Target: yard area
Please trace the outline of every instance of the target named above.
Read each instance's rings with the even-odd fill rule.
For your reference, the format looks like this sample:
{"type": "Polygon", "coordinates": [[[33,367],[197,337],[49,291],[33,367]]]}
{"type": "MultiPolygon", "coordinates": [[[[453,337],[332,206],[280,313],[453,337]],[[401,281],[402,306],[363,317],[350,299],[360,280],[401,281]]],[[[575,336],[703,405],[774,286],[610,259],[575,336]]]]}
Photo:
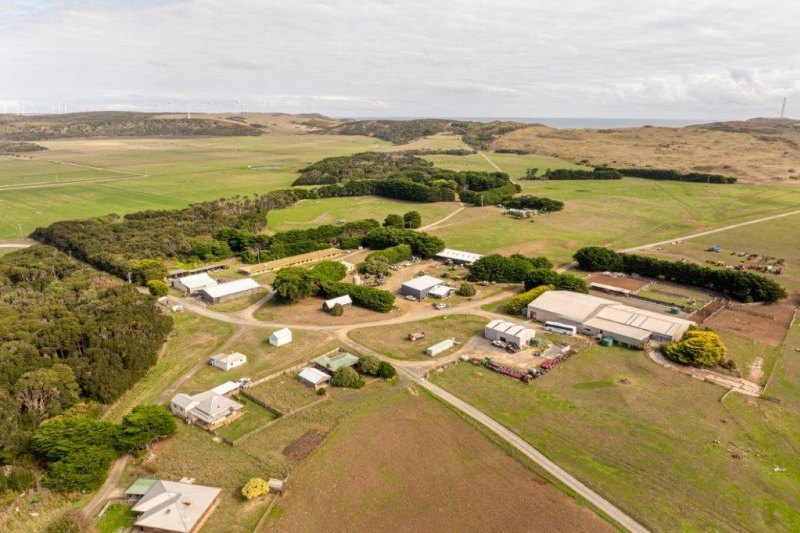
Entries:
{"type": "Polygon", "coordinates": [[[721,402],[724,390],[652,364],[641,352],[623,349],[592,347],[528,385],[462,362],[431,379],[513,430],[569,472],[653,530],[703,530],[796,531],[800,524],[800,459],[792,440],[798,433],[771,422],[777,418],[787,424],[796,408],[730,394],[721,402]],[[776,464],[787,471],[774,471],[776,464]]]}
{"type": "Polygon", "coordinates": [[[248,389],[247,393],[282,413],[287,413],[310,404],[320,399],[314,390],[298,382],[296,371],[289,374],[278,377],[248,389]]]}
{"type": "Polygon", "coordinates": [[[228,425],[221,427],[216,431],[217,434],[230,440],[234,441],[251,432],[261,427],[267,423],[277,418],[275,414],[252,401],[238,395],[235,400],[244,405],[243,415],[232,422],[228,425]]]}
{"type": "Polygon", "coordinates": [[[105,511],[96,525],[98,533],[117,533],[125,530],[134,524],[137,515],[131,510],[131,506],[120,504],[112,504],[105,511]]]}
{"type": "Polygon", "coordinates": [[[272,510],[266,529],[277,531],[374,531],[377,523],[385,531],[408,530],[411,516],[413,524],[424,524],[424,530],[436,531],[501,530],[508,531],[614,531],[611,526],[571,498],[545,482],[453,412],[424,393],[401,390],[348,418],[330,434],[318,451],[299,466],[291,481],[291,489],[272,510]],[[335,515],[319,511],[336,508],[335,515]],[[474,505],[476,498],[485,503],[474,505]]]}
{"type": "Polygon", "coordinates": [[[357,328],[349,332],[348,336],[355,341],[384,355],[401,360],[424,360],[431,359],[423,352],[427,347],[449,338],[454,338],[459,343],[464,344],[472,337],[481,332],[488,321],[484,318],[471,315],[460,315],[446,315],[421,321],[373,327],[357,328]],[[425,338],[417,341],[409,341],[406,336],[412,332],[425,332],[425,338]]]}
{"type": "Polygon", "coordinates": [[[313,297],[291,304],[278,303],[274,299],[266,303],[255,312],[254,317],[263,321],[275,321],[286,324],[317,325],[326,326],[378,321],[402,315],[402,311],[395,309],[385,314],[354,306],[345,308],[343,316],[334,316],[322,310],[324,299],[313,297]]]}
{"type": "Polygon", "coordinates": [[[248,357],[247,363],[227,371],[222,371],[209,365],[202,368],[182,387],[182,391],[194,394],[207,390],[227,381],[236,381],[244,377],[249,377],[254,380],[307,360],[331,348],[326,335],[319,332],[303,330],[293,331],[293,342],[283,346],[277,347],[270,345],[268,341],[271,330],[258,328],[253,328],[246,331],[227,348],[225,352],[240,352],[248,357]]]}

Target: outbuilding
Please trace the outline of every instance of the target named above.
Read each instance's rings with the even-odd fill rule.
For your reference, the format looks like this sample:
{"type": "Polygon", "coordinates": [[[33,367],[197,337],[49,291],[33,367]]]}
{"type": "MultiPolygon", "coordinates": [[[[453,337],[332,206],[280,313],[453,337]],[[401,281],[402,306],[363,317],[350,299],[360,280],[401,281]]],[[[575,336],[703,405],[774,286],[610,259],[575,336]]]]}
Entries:
{"type": "Polygon", "coordinates": [[[316,391],[325,386],[329,383],[331,376],[327,373],[322,371],[317,368],[307,367],[302,370],[298,375],[298,379],[300,382],[308,387],[312,388],[316,391]]]}
{"type": "Polygon", "coordinates": [[[220,370],[227,371],[247,363],[247,356],[238,352],[233,352],[229,354],[218,354],[211,357],[209,361],[211,365],[220,370]]]}
{"type": "Polygon", "coordinates": [[[440,354],[452,348],[455,344],[455,340],[451,338],[450,339],[446,339],[429,347],[425,351],[426,355],[432,357],[440,354]]]}
{"type": "Polygon", "coordinates": [[[401,294],[404,296],[411,296],[419,300],[426,298],[432,289],[440,285],[444,284],[444,281],[429,275],[423,275],[402,284],[401,289],[401,294]]]}
{"type": "Polygon", "coordinates": [[[535,336],[535,330],[503,320],[497,319],[487,323],[484,332],[484,337],[491,341],[499,340],[508,343],[514,344],[521,347],[528,345],[535,336]]]}
{"type": "Polygon", "coordinates": [[[173,279],[172,284],[173,287],[187,294],[191,295],[199,292],[206,288],[212,287],[218,284],[217,280],[213,279],[206,272],[173,279]]]}
{"type": "Polygon", "coordinates": [[[327,311],[331,310],[334,306],[339,305],[343,307],[348,307],[352,306],[352,298],[348,295],[344,295],[338,297],[327,300],[323,303],[323,310],[327,311]]]}
{"type": "Polygon", "coordinates": [[[270,345],[278,347],[283,346],[292,342],[292,331],[288,328],[283,328],[274,332],[270,335],[269,340],[270,345]]]}
{"type": "Polygon", "coordinates": [[[359,359],[357,356],[347,352],[333,352],[321,356],[311,361],[321,370],[326,371],[332,374],[342,368],[351,367],[358,363],[359,359]]]}
{"type": "Polygon", "coordinates": [[[250,278],[244,278],[222,283],[202,289],[200,293],[203,300],[209,303],[214,304],[220,303],[249,295],[254,294],[262,290],[262,286],[254,280],[250,278]]]}
{"type": "Polygon", "coordinates": [[[455,264],[470,265],[479,259],[483,257],[481,254],[452,249],[446,248],[435,255],[436,258],[444,262],[450,262],[455,264]]]}
{"type": "Polygon", "coordinates": [[[437,286],[433,288],[429,291],[428,295],[433,297],[442,299],[450,297],[455,292],[454,288],[447,285],[442,284],[437,286]]]}

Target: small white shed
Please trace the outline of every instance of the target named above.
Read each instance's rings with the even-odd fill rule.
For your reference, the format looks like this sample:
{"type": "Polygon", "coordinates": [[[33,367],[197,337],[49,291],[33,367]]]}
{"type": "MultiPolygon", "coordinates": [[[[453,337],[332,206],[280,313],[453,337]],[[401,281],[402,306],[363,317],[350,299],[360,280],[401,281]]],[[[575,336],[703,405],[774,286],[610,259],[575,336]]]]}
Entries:
{"type": "Polygon", "coordinates": [[[348,295],[345,295],[338,297],[327,300],[323,303],[323,309],[327,311],[333,308],[336,304],[346,307],[352,306],[352,298],[348,295]]]}
{"type": "Polygon", "coordinates": [[[210,358],[210,364],[216,368],[225,371],[227,371],[247,363],[247,356],[238,352],[234,352],[229,354],[219,354],[215,355],[210,358]]]}
{"type": "Polygon", "coordinates": [[[283,346],[292,342],[292,331],[288,328],[283,328],[272,333],[269,338],[269,343],[273,346],[280,347],[278,346],[283,346]]]}

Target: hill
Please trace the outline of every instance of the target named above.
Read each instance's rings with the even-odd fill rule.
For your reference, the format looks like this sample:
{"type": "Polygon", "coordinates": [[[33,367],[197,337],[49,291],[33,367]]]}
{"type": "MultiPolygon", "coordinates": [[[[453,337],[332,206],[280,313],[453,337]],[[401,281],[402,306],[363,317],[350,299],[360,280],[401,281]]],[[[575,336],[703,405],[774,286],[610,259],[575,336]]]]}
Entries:
{"type": "Polygon", "coordinates": [[[244,121],[228,120],[211,116],[188,118],[182,116],[127,112],[89,112],[52,115],[0,115],[0,139],[12,141],[30,141],[72,138],[121,137],[176,137],[199,136],[238,136],[261,135],[261,129],[244,121]]]}
{"type": "Polygon", "coordinates": [[[492,146],[495,150],[517,150],[528,153],[559,157],[575,162],[582,162],[592,165],[604,164],[619,168],[634,167],[668,168],[686,172],[700,172],[715,173],[738,178],[747,182],[800,182],[800,137],[800,122],[786,119],[753,119],[748,121],[715,123],[676,128],[652,127],[613,129],[585,129],[559,130],[540,125],[514,130],[493,141],[492,146]]]}
{"type": "Polygon", "coordinates": [[[510,121],[495,121],[486,123],[473,121],[457,121],[445,119],[414,119],[412,120],[371,120],[351,121],[326,129],[325,133],[345,135],[360,135],[374,137],[397,144],[405,144],[417,139],[442,133],[452,133],[461,135],[464,142],[474,148],[488,148],[495,139],[503,134],[527,127],[527,124],[510,121]]]}

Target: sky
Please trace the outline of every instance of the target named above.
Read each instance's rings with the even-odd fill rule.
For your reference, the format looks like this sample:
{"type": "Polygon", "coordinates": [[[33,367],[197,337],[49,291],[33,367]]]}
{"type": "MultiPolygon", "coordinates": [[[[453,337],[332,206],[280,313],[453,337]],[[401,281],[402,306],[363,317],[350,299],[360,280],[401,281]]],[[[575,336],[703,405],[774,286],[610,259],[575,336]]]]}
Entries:
{"type": "Polygon", "coordinates": [[[783,96],[787,96],[786,116],[800,117],[800,3],[793,0],[678,0],[326,0],[0,0],[0,112],[43,112],[111,109],[151,111],[159,110],[203,111],[256,111],[311,112],[350,117],[610,117],[734,119],[779,115],[783,96]]]}

